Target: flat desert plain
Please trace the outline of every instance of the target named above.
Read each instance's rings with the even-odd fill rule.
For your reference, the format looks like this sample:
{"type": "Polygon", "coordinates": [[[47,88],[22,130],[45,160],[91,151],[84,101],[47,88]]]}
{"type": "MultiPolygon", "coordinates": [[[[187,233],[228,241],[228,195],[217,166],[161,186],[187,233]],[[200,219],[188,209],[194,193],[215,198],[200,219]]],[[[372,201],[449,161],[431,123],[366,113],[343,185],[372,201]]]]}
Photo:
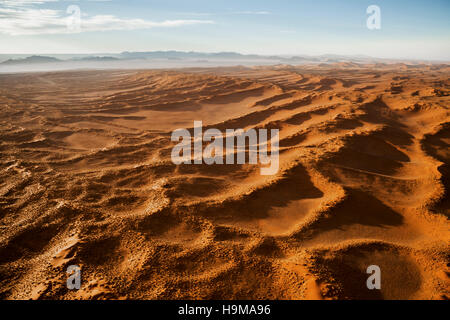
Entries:
{"type": "Polygon", "coordinates": [[[340,63],[331,65],[216,68],[212,69],[76,71],[0,75],[0,299],[448,299],[450,295],[449,269],[450,211],[450,65],[371,64],[340,63]],[[230,129],[280,129],[280,162],[278,174],[261,176],[259,165],[175,165],[171,159],[173,129],[192,128],[195,120],[202,120],[205,128],[230,129]],[[66,285],[67,269],[71,264],[81,267],[81,290],[69,290],[66,285]],[[378,265],[381,271],[381,290],[369,290],[366,285],[367,267],[378,265]]]}

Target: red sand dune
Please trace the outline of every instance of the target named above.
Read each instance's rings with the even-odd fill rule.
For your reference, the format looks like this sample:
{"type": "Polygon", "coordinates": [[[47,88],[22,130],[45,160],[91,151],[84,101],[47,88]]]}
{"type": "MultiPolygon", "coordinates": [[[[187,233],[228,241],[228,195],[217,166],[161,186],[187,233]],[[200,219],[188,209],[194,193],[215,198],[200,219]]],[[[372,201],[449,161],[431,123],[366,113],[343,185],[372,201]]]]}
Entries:
{"type": "Polygon", "coordinates": [[[194,69],[173,71],[87,71],[0,75],[0,299],[387,299],[449,299],[450,131],[449,101],[450,67],[446,65],[427,66],[339,64],[322,66],[194,69]],[[220,129],[276,128],[280,130],[280,172],[274,176],[261,176],[258,165],[174,165],[171,161],[170,133],[177,128],[191,128],[194,120],[202,120],[204,125],[220,129]],[[66,289],[66,267],[78,264],[82,269],[83,286],[78,292],[66,289]],[[382,269],[382,289],[371,291],[366,288],[366,267],[377,264],[382,269]]]}

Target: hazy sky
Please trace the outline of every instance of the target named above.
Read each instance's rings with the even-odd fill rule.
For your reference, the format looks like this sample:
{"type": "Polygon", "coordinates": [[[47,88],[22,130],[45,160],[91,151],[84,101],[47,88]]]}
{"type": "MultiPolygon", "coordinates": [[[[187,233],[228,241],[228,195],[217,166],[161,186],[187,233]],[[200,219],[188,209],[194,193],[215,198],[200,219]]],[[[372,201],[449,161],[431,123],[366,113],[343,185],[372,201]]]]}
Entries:
{"type": "Polygon", "coordinates": [[[353,54],[361,54],[379,57],[431,59],[450,60],[450,0],[333,0],[272,0],[226,0],[222,1],[208,0],[53,0],[0,0],[0,53],[105,53],[109,52],[171,50],[212,52],[225,51],[264,54],[353,54]],[[378,5],[381,10],[381,30],[369,30],[366,25],[367,16],[366,10],[369,5],[378,5]],[[77,8],[81,8],[80,20],[77,19],[77,8]]]}

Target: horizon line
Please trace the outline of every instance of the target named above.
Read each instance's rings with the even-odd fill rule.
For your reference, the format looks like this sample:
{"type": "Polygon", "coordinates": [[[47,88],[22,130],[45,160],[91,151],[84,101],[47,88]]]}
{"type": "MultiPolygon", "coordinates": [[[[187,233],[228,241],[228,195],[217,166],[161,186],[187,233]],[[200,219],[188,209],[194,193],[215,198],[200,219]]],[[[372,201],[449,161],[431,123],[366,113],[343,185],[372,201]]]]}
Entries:
{"type": "Polygon", "coordinates": [[[166,50],[145,50],[131,51],[125,50],[121,51],[101,52],[72,52],[58,53],[52,52],[16,53],[4,53],[0,52],[0,55],[9,55],[38,56],[47,55],[45,56],[58,55],[118,55],[126,53],[153,53],[157,52],[166,53],[170,52],[185,53],[214,54],[223,54],[227,53],[238,54],[244,56],[276,57],[283,58],[308,57],[312,58],[317,57],[336,56],[348,58],[374,59],[381,60],[408,61],[417,61],[450,62],[450,58],[446,59],[424,58],[406,58],[384,57],[378,57],[365,54],[354,54],[354,55],[334,53],[326,53],[313,55],[309,54],[298,54],[300,53],[292,54],[269,54],[247,53],[242,53],[238,51],[211,51],[177,50],[168,49],[166,50]]]}

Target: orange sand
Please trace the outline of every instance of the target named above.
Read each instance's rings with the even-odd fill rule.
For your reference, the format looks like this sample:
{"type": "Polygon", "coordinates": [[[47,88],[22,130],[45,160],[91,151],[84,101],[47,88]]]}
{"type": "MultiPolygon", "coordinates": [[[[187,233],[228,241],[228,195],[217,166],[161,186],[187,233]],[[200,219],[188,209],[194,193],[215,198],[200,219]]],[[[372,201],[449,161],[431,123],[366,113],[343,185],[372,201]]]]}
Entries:
{"type": "Polygon", "coordinates": [[[362,65],[342,64],[293,67],[190,69],[178,71],[88,71],[0,75],[0,299],[392,299],[440,299],[449,297],[450,133],[449,99],[450,69],[448,65],[362,65]],[[172,129],[192,127],[194,120],[202,120],[204,125],[220,129],[280,128],[280,170],[277,176],[261,176],[259,167],[250,165],[215,166],[173,165],[170,158],[172,129]],[[366,267],[379,264],[382,271],[382,291],[369,291],[366,286],[366,267]],[[82,287],[80,291],[69,291],[65,284],[69,264],[82,267],[82,287]]]}

